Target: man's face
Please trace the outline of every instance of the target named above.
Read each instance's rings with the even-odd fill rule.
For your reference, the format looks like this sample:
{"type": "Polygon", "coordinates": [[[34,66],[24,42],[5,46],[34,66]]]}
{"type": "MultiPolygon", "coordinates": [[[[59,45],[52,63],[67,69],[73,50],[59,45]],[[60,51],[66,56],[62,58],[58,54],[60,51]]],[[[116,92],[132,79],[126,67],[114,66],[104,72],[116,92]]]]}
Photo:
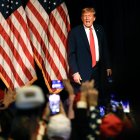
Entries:
{"type": "Polygon", "coordinates": [[[95,17],[93,13],[94,12],[87,12],[83,13],[83,14],[81,18],[84,25],[89,28],[90,27],[91,27],[95,19],[95,17]]]}

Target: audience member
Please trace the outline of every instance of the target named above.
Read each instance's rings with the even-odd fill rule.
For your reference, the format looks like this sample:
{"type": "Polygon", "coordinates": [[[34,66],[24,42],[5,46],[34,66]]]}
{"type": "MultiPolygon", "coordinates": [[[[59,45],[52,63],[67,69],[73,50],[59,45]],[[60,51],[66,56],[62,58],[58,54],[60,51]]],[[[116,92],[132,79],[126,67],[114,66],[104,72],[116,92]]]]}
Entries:
{"type": "MultiPolygon", "coordinates": [[[[50,102],[47,103],[45,110],[43,114],[43,121],[44,119],[47,123],[47,132],[48,140],[68,140],[70,136],[71,132],[71,124],[70,120],[67,116],[61,100],[60,98],[60,105],[59,103],[60,111],[55,114],[50,112],[52,111],[50,106],[50,102]]],[[[59,96],[58,94],[57,96],[59,96]]]]}
{"type": "Polygon", "coordinates": [[[70,102],[73,104],[75,116],[72,121],[72,134],[70,139],[73,140],[77,140],[77,139],[81,140],[92,139],[98,140],[99,138],[100,133],[99,130],[99,126],[101,122],[101,119],[98,107],[98,92],[94,87],[94,80],[90,81],[82,82],[79,95],[76,95],[79,97],[76,97],[74,102],[70,102]]]}
{"type": "MultiPolygon", "coordinates": [[[[2,106],[0,108],[0,139],[17,140],[79,140],[126,140],[129,138],[134,138],[139,135],[139,134],[136,128],[135,120],[131,113],[124,113],[123,107],[121,103],[118,103],[115,107],[110,103],[106,106],[105,116],[101,117],[98,104],[98,90],[94,86],[94,80],[82,82],[80,89],[80,93],[75,95],[73,88],[69,80],[63,80],[64,88],[68,93],[67,108],[65,111],[64,105],[60,98],[59,94],[51,94],[55,100],[55,96],[59,97],[59,110],[56,114],[52,113],[50,101],[46,102],[44,94],[42,89],[35,85],[22,87],[17,89],[16,91],[7,90],[3,91],[0,91],[0,102],[2,106]],[[13,112],[10,107],[13,102],[15,107],[13,112]]],[[[57,105],[53,103],[52,105],[57,105]]]]}
{"type": "Polygon", "coordinates": [[[15,116],[14,111],[10,108],[5,108],[7,109],[0,110],[0,140],[3,138],[3,139],[7,139],[8,137],[9,131],[10,133],[11,123],[12,121],[15,116]]]}
{"type": "Polygon", "coordinates": [[[27,86],[19,88],[16,91],[16,95],[15,106],[17,111],[16,112],[16,116],[13,120],[12,122],[11,131],[9,135],[9,139],[16,140],[36,140],[38,136],[39,123],[41,119],[40,118],[42,115],[42,107],[45,102],[45,100],[44,95],[42,90],[39,86],[33,85],[31,86],[27,86]]]}
{"type": "Polygon", "coordinates": [[[60,139],[61,137],[61,140],[68,140],[70,136],[71,129],[71,125],[70,121],[64,114],[60,113],[59,114],[51,116],[48,123],[47,129],[47,133],[49,140],[58,140],[58,138],[60,139]]]}
{"type": "Polygon", "coordinates": [[[135,128],[134,121],[133,123],[132,119],[128,118],[127,114],[124,111],[121,103],[119,103],[119,104],[115,106],[113,104],[113,106],[109,103],[106,109],[107,109],[106,111],[106,115],[102,118],[102,122],[100,126],[101,138],[101,140],[125,140],[125,135],[131,131],[133,131],[135,128]]]}
{"type": "Polygon", "coordinates": [[[74,110],[73,105],[75,98],[74,90],[70,82],[70,80],[66,79],[63,80],[64,88],[68,93],[68,97],[65,104],[64,104],[66,107],[66,111],[68,118],[72,120],[73,119],[75,115],[74,114],[74,110]]]}

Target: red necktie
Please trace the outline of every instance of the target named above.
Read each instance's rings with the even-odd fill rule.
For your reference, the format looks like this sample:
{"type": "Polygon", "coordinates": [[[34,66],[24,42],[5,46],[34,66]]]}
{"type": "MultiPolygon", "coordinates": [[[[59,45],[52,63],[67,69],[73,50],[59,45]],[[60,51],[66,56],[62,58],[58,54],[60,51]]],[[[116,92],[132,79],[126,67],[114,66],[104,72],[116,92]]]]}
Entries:
{"type": "Polygon", "coordinates": [[[94,37],[92,32],[92,28],[88,29],[91,31],[89,33],[90,37],[89,35],[90,39],[90,49],[92,57],[92,66],[93,68],[96,64],[96,55],[95,50],[94,37]]]}

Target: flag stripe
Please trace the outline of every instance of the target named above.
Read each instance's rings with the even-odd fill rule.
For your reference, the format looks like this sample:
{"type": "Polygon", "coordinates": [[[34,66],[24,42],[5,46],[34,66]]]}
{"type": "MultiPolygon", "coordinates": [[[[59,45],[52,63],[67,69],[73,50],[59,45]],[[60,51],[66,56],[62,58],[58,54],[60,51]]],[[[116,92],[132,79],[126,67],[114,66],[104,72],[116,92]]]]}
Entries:
{"type": "Polygon", "coordinates": [[[38,0],[29,0],[26,6],[25,10],[27,14],[27,19],[30,30],[30,35],[34,53],[36,61],[41,69],[46,83],[51,93],[52,90],[55,91],[49,87],[51,87],[51,80],[58,80],[67,79],[68,66],[67,59],[67,38],[68,32],[70,29],[70,24],[68,14],[66,7],[66,5],[60,1],[56,0],[53,1],[53,2],[49,0],[45,2],[46,1],[38,0]],[[51,5],[52,3],[54,7],[55,8],[51,11],[49,10],[52,9],[53,8],[47,6],[51,5]],[[46,13],[49,11],[51,13],[46,13]]]}
{"type": "MultiPolygon", "coordinates": [[[[38,34],[36,38],[36,36],[32,36],[33,43],[34,49],[39,50],[37,49],[36,49],[35,45],[39,47],[40,47],[41,52],[39,51],[35,51],[41,54],[36,56],[39,56],[42,57],[43,57],[43,61],[40,62],[45,63],[46,63],[47,60],[47,68],[48,66],[52,68],[51,69],[55,70],[55,73],[53,71],[54,76],[55,74],[56,73],[60,75],[59,71],[56,66],[52,58],[52,57],[45,46],[44,42],[38,33],[37,29],[34,27],[33,29],[33,24],[29,21],[28,20],[29,26],[32,25],[32,32],[35,32],[33,33],[38,34]],[[40,43],[41,41],[41,45],[40,43]]],[[[35,56],[36,54],[35,52],[35,56]]]]}
{"type": "MultiPolygon", "coordinates": [[[[57,11],[58,12],[54,11],[50,14],[50,18],[52,18],[50,20],[53,26],[57,32],[58,35],[62,41],[62,42],[64,45],[65,48],[66,46],[67,35],[69,30],[70,29],[67,29],[66,25],[67,25],[66,20],[63,18],[67,16],[65,15],[64,14],[63,5],[61,5],[57,7],[57,11]],[[63,25],[62,27],[60,26],[63,25]],[[67,30],[66,32],[66,28],[67,30]]],[[[68,26],[71,26],[69,24],[68,24],[68,26]]],[[[69,28],[71,27],[69,27],[67,27],[69,28]]]]}
{"type": "MultiPolygon", "coordinates": [[[[49,59],[44,58],[43,60],[43,53],[45,52],[39,52],[33,44],[31,45],[34,46],[34,50],[35,56],[37,60],[39,67],[42,69],[45,76],[46,77],[50,80],[51,80],[50,76],[51,75],[47,74],[51,72],[53,76],[54,75],[55,75],[54,71],[48,71],[50,70],[45,68],[47,67],[44,66],[51,67],[49,61],[48,63],[49,59]]],[[[36,41],[36,37],[33,36],[33,39],[38,43],[35,43],[39,46],[41,45],[36,41]]],[[[51,68],[49,69],[51,70],[51,68]]]]}
{"type": "MultiPolygon", "coordinates": [[[[33,22],[32,24],[30,20],[28,21],[29,27],[31,27],[33,33],[35,34],[38,41],[39,42],[43,43],[42,44],[41,46],[42,46],[46,47],[42,50],[45,52],[47,51],[47,52],[46,55],[46,56],[49,61],[49,64],[50,62],[52,67],[55,71],[55,74],[56,72],[59,76],[62,74],[60,74],[58,69],[57,68],[54,63],[55,63],[55,62],[50,55],[50,54],[47,50],[47,47],[48,49],[50,50],[48,51],[52,51],[50,49],[53,49],[55,48],[53,47],[48,48],[45,43],[43,42],[47,42],[48,46],[49,45],[47,41],[46,40],[46,34],[47,36],[46,32],[45,31],[48,30],[42,27],[47,27],[47,26],[44,20],[41,16],[36,9],[35,7],[34,9],[34,5],[29,5],[33,7],[29,7],[31,8],[26,10],[28,10],[32,9],[32,16],[30,11],[30,13],[31,17],[28,16],[28,18],[33,19],[31,20],[38,23],[36,25],[39,27],[34,27],[33,22]],[[45,32],[44,35],[45,33],[45,37],[44,38],[40,35],[43,35],[40,33],[44,32],[45,32]],[[39,22],[36,18],[37,17],[40,19],[39,22]],[[37,16],[34,16],[35,15],[37,16]],[[42,40],[43,39],[45,40],[42,40]]],[[[33,42],[37,43],[36,42],[34,39],[33,40],[32,38],[33,42]]],[[[60,60],[61,59],[57,59],[59,63],[60,60]]],[[[56,50],[56,53],[57,51],[59,56],[59,52],[56,50]]],[[[62,77],[58,77],[61,78],[62,80],[62,77]]]]}
{"type": "MultiPolygon", "coordinates": [[[[24,71],[26,68],[26,73],[24,73],[26,76],[27,77],[30,79],[32,76],[28,69],[26,67],[24,63],[23,62],[22,58],[20,57],[22,57],[18,52],[22,53],[21,52],[20,49],[21,51],[21,45],[18,43],[20,43],[18,39],[21,39],[19,37],[19,33],[18,32],[11,21],[10,19],[10,23],[8,20],[8,22],[10,26],[10,31],[13,31],[9,33],[11,33],[11,35],[9,38],[8,34],[4,31],[6,31],[6,28],[9,26],[6,26],[2,33],[3,38],[8,38],[4,41],[7,41],[7,43],[10,48],[12,52],[14,57],[18,60],[17,62],[17,64],[18,62],[22,69],[23,67],[24,71]],[[14,47],[17,43],[20,47],[16,48],[14,47]],[[13,42],[12,43],[11,38],[10,37],[14,37],[13,38],[13,42]],[[6,36],[8,37],[4,37],[4,35],[6,36]]],[[[25,46],[24,46],[25,48],[27,47],[25,46]]]]}
{"type": "MultiPolygon", "coordinates": [[[[12,74],[16,80],[17,78],[18,80],[19,85],[24,83],[23,82],[22,80],[16,71],[16,68],[14,68],[13,63],[7,54],[3,49],[2,47],[1,49],[1,51],[3,55],[4,57],[5,55],[5,59],[4,60],[6,61],[7,65],[11,66],[10,67],[10,71],[11,69],[12,74]]],[[[6,67],[5,66],[5,68],[6,68],[6,67]]],[[[9,72],[9,74],[10,74],[10,73],[9,72]]]]}
{"type": "MultiPolygon", "coordinates": [[[[3,65],[0,64],[0,69],[2,73],[0,73],[0,77],[4,82],[8,88],[11,87],[9,88],[14,89],[14,85],[11,79],[6,72],[3,66],[3,65]],[[4,74],[4,78],[3,76],[4,74]]],[[[1,57],[1,56],[0,55],[0,57],[1,57]]],[[[2,57],[2,59],[3,59],[3,58],[2,57]]]]}
{"type": "MultiPolygon", "coordinates": [[[[25,56],[24,60],[25,59],[26,59],[26,63],[23,64],[26,65],[27,68],[29,65],[33,65],[29,67],[32,67],[34,70],[33,66],[34,67],[33,63],[34,59],[33,61],[33,55],[32,48],[30,44],[29,37],[30,39],[29,32],[27,34],[28,29],[27,25],[26,21],[27,22],[25,17],[21,17],[23,16],[21,15],[22,13],[20,14],[21,11],[24,12],[21,10],[20,9],[20,8],[17,10],[18,11],[12,14],[16,16],[14,17],[13,15],[13,19],[11,16],[11,22],[9,23],[13,25],[13,32],[16,36],[18,42],[20,46],[20,54],[25,56]],[[19,37],[21,33],[19,33],[22,32],[22,37],[23,38],[19,37]],[[18,30],[20,29],[20,32],[18,30]],[[18,29],[17,27],[18,25],[18,29]]],[[[29,74],[28,76],[32,77],[28,72],[27,74],[29,74]]]]}
{"type": "MultiPolygon", "coordinates": [[[[32,47],[30,47],[29,46],[27,50],[27,48],[28,44],[30,46],[30,37],[29,32],[27,33],[28,28],[27,24],[27,20],[25,19],[23,19],[22,14],[24,14],[20,12],[22,11],[18,9],[18,10],[19,11],[14,13],[15,17],[20,17],[15,19],[18,20],[19,24],[21,28],[21,30],[23,37],[18,39],[20,39],[18,42],[23,45],[21,45],[23,51],[26,52],[25,58],[26,56],[28,58],[27,61],[31,60],[29,61],[31,62],[32,60],[32,63],[27,63],[29,64],[27,65],[31,64],[32,66],[33,67],[34,67],[33,62],[35,60],[32,59],[33,57],[32,47]]],[[[14,22],[15,21],[11,22],[14,23],[14,22]]],[[[19,31],[18,33],[20,34],[19,31]]]]}
{"type": "MultiPolygon", "coordinates": [[[[45,17],[47,18],[45,18],[41,16],[41,12],[45,13],[44,12],[43,9],[39,8],[42,9],[40,11],[36,10],[38,9],[38,5],[37,4],[35,5],[34,3],[34,5],[30,3],[29,4],[28,8],[27,6],[27,11],[31,14],[27,16],[29,17],[27,18],[30,18],[30,22],[37,23],[38,24],[33,24],[37,27],[35,27],[38,32],[40,32],[40,36],[44,41],[45,43],[46,41],[46,37],[45,39],[46,35],[49,40],[49,44],[48,43],[44,46],[47,47],[48,47],[47,44],[49,45],[50,45],[50,42],[52,46],[49,47],[52,47],[54,49],[57,54],[57,57],[59,57],[58,61],[59,59],[59,61],[62,60],[62,62],[65,62],[65,60],[62,55],[61,55],[64,50],[65,50],[61,44],[61,49],[62,47],[61,51],[59,50],[60,46],[58,49],[58,45],[57,47],[56,43],[53,38],[57,39],[55,38],[57,37],[51,37],[54,35],[51,35],[49,30],[48,29],[47,22],[45,22],[50,20],[47,14],[45,14],[45,17]],[[42,32],[46,32],[44,34],[44,36],[42,36],[42,32]],[[35,6],[37,7],[34,7],[35,6]],[[39,19],[36,19],[37,18],[39,19]]],[[[32,28],[33,26],[32,24],[31,27],[29,22],[29,27],[32,28]]],[[[50,23],[49,23],[51,27],[49,28],[53,29],[53,25],[52,27],[50,23]]],[[[64,68],[66,65],[66,63],[64,63],[63,66],[64,68]]],[[[51,65],[53,65],[53,62],[51,62],[51,65]]],[[[37,34],[37,38],[39,37],[37,34]]],[[[35,32],[34,34],[36,34],[35,32]]],[[[54,61],[53,59],[52,61],[54,61]]]]}
{"type": "MultiPolygon", "coordinates": [[[[25,12],[22,6],[15,5],[19,4],[20,0],[13,1],[13,4],[10,5],[12,9],[12,5],[15,10],[15,11],[10,10],[12,12],[6,20],[0,12],[0,31],[1,29],[0,36],[0,52],[2,60],[0,60],[1,70],[1,74],[0,74],[2,79],[6,85],[13,89],[33,82],[37,79],[35,70],[34,65],[33,53],[32,48],[30,43],[30,39],[29,30],[27,25],[27,21],[25,12]],[[15,9],[16,7],[17,6],[17,9],[15,9]]],[[[4,0],[5,4],[4,5],[6,9],[6,4],[7,4],[4,0]]]]}
{"type": "MultiPolygon", "coordinates": [[[[63,39],[60,39],[61,36],[63,38],[64,36],[62,32],[57,24],[58,23],[54,23],[56,22],[55,18],[53,18],[52,21],[54,20],[53,24],[55,25],[50,24],[50,26],[48,30],[47,31],[48,35],[47,33],[49,40],[49,41],[51,45],[51,47],[52,45],[55,52],[56,52],[58,57],[59,57],[59,61],[61,61],[61,65],[62,63],[63,67],[67,67],[65,66],[67,65],[63,55],[67,52],[63,52],[66,51],[63,45],[63,40],[65,41],[65,39],[61,40],[63,39]],[[57,30],[58,30],[58,32],[54,32],[57,30]],[[60,43],[57,43],[58,42],[60,43]]],[[[53,17],[52,15],[51,17],[53,17]]]]}

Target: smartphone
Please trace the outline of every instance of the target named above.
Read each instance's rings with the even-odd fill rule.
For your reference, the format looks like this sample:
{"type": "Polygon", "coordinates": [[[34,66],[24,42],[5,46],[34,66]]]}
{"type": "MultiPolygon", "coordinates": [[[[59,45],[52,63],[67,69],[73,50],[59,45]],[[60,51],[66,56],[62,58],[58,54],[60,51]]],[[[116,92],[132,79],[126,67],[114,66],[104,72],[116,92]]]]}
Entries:
{"type": "Polygon", "coordinates": [[[63,82],[60,80],[52,80],[52,88],[55,89],[63,89],[64,87],[63,82]]]}
{"type": "Polygon", "coordinates": [[[121,101],[121,103],[123,107],[123,111],[126,113],[130,113],[130,108],[129,101],[121,101]]]}
{"type": "Polygon", "coordinates": [[[49,96],[49,104],[50,110],[52,115],[54,115],[60,112],[60,95],[56,94],[52,94],[50,95],[49,96]]]}
{"type": "Polygon", "coordinates": [[[105,107],[103,106],[99,106],[100,115],[102,118],[105,114],[105,107]]]}
{"type": "Polygon", "coordinates": [[[115,100],[110,100],[111,105],[112,107],[112,111],[115,112],[117,111],[117,107],[119,106],[119,102],[115,100]]]}

